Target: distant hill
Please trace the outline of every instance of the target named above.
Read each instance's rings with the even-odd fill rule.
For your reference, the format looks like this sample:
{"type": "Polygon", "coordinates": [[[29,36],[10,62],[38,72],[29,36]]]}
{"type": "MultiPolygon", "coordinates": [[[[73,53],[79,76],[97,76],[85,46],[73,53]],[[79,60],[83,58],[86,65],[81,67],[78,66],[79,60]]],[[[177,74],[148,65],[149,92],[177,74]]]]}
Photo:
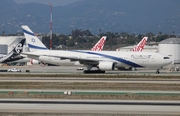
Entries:
{"type": "MultiPolygon", "coordinates": [[[[102,33],[103,32],[125,32],[141,34],[142,33],[152,32],[156,34],[159,32],[168,33],[176,32],[174,34],[180,34],[180,0],[84,0],[64,6],[59,6],[53,7],[53,32],[56,33],[66,34],[70,34],[72,30],[79,29],[86,30],[86,29],[90,30],[94,34],[98,34],[100,29],[102,33]]],[[[47,33],[49,32],[50,7],[47,3],[47,5],[35,3],[23,4],[18,4],[12,0],[1,0],[0,9],[0,16],[1,14],[0,23],[0,33],[5,30],[5,34],[12,33],[16,33],[17,31],[21,31],[21,25],[25,24],[29,26],[36,32],[47,33]]]]}

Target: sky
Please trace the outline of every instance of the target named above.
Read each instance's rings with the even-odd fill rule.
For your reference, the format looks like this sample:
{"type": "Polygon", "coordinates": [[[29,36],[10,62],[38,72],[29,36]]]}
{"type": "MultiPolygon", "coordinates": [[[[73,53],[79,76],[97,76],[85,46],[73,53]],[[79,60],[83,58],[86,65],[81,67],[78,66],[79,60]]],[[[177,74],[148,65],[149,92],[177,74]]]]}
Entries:
{"type": "Polygon", "coordinates": [[[56,6],[63,5],[61,6],[65,5],[79,1],[81,0],[14,0],[15,2],[20,3],[32,3],[32,2],[36,3],[40,3],[45,4],[52,3],[53,6],[56,6]]]}

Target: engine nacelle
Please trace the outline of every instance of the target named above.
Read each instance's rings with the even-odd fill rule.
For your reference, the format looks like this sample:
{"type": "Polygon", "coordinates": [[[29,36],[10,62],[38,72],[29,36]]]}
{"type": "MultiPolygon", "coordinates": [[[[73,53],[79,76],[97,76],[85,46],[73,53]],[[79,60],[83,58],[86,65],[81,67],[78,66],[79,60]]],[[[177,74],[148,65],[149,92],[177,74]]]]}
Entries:
{"type": "Polygon", "coordinates": [[[40,55],[39,60],[45,62],[51,61],[53,57],[45,56],[41,56],[40,55]]]}
{"type": "Polygon", "coordinates": [[[60,58],[53,57],[49,56],[41,56],[40,55],[39,60],[48,64],[55,65],[59,65],[60,58]]]}
{"type": "Polygon", "coordinates": [[[30,59],[31,66],[32,65],[41,65],[41,62],[39,61],[34,59],[30,59]]]}
{"type": "Polygon", "coordinates": [[[115,66],[115,63],[111,62],[106,61],[108,62],[106,62],[102,61],[104,62],[99,62],[98,68],[101,70],[107,71],[108,70],[114,70],[115,66]]]}

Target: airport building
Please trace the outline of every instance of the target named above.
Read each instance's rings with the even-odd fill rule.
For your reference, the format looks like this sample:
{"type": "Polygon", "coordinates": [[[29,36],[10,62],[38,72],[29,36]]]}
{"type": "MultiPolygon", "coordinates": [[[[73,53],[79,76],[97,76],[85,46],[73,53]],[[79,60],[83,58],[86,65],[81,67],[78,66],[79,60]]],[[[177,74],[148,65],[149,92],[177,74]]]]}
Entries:
{"type": "Polygon", "coordinates": [[[161,53],[169,56],[174,62],[174,64],[180,64],[180,38],[170,38],[165,40],[164,40],[159,43],[158,48],[159,53],[161,53]]]}
{"type": "Polygon", "coordinates": [[[5,44],[0,44],[0,54],[7,54],[8,52],[8,46],[5,44]]]}

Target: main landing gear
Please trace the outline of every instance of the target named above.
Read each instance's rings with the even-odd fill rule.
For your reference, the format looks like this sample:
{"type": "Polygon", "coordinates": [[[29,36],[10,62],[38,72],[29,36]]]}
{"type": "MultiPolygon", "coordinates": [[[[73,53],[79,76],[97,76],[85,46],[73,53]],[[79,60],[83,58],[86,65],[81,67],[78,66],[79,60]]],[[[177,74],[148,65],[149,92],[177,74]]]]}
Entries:
{"type": "Polygon", "coordinates": [[[106,72],[101,70],[97,67],[97,70],[90,70],[94,67],[92,65],[88,65],[87,68],[87,70],[84,70],[84,74],[89,74],[93,73],[91,74],[101,73],[102,74],[106,72]]]}
{"type": "Polygon", "coordinates": [[[99,70],[84,70],[84,74],[99,73],[105,73],[105,71],[99,70]]]}

